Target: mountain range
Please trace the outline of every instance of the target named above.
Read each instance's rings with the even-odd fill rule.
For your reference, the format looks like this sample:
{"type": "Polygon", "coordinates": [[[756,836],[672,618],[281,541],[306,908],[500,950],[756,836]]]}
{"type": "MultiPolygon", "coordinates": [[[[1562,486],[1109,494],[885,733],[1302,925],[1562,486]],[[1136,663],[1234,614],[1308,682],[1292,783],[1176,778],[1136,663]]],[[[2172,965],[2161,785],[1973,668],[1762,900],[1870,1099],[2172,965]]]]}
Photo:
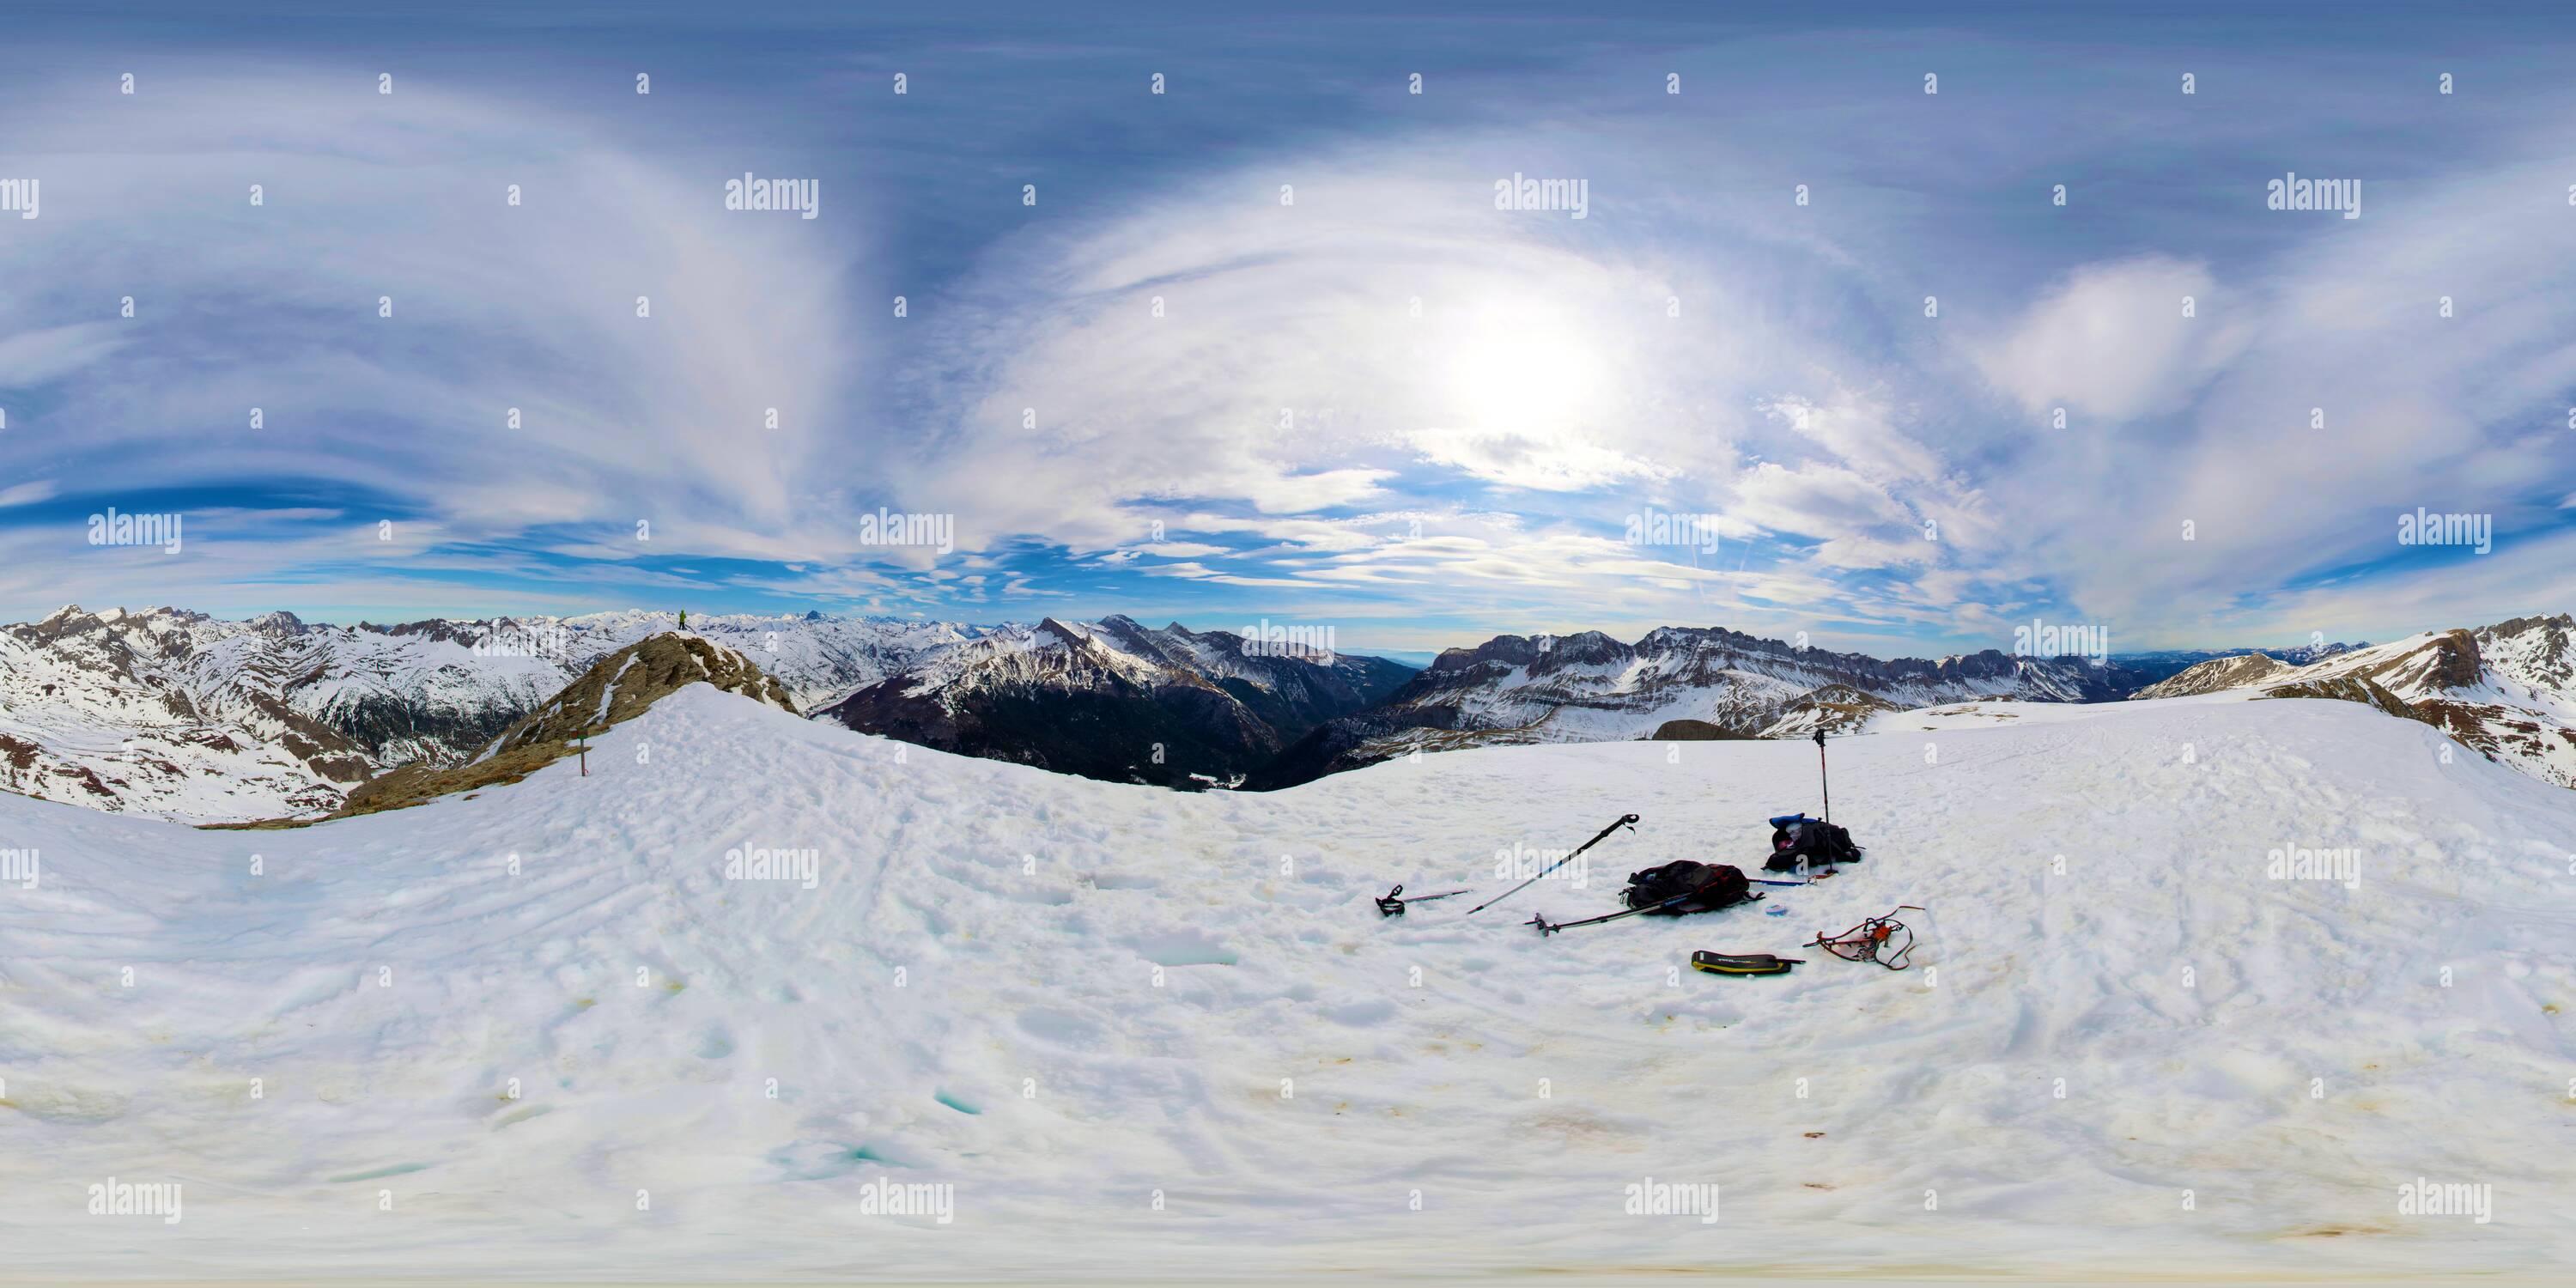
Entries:
{"type": "MultiPolygon", "coordinates": [[[[461,763],[575,681],[598,659],[678,625],[670,613],[626,612],[346,626],[308,623],[282,612],[232,622],[173,608],[91,613],[71,604],[37,622],[0,627],[0,790],[202,823],[328,814],[358,785],[400,767],[461,763]]],[[[934,649],[971,640],[982,628],[886,618],[810,615],[693,617],[689,630],[757,661],[801,712],[901,671],[934,649]]]]}
{"type": "Polygon", "coordinates": [[[2303,666],[2290,666],[2258,654],[2204,662],[2131,696],[2146,699],[2229,692],[2267,698],[2329,698],[2366,703],[2390,714],[2427,723],[2491,759],[2561,786],[2576,787],[2576,616],[2518,618],[2482,628],[2431,632],[2380,645],[2338,651],[2303,666]]]}
{"type": "Polygon", "coordinates": [[[1175,623],[1156,630],[1115,614],[1093,625],[1047,619],[1032,628],[1005,627],[927,656],[913,669],[859,690],[820,711],[817,718],[939,749],[1107,779],[1173,785],[1234,784],[1320,724],[1376,706],[1413,677],[1412,669],[1381,658],[1273,647],[1230,632],[1195,633],[1175,623]]]}
{"type": "Polygon", "coordinates": [[[989,626],[820,614],[691,616],[643,611],[335,626],[274,612],[235,622],[177,609],[86,611],[70,605],[38,622],[0,627],[0,790],[205,824],[317,818],[396,799],[520,745],[551,747],[622,718],[565,697],[618,687],[593,671],[663,634],[714,646],[652,654],[654,674],[714,669],[773,704],[865,734],[1106,780],[1186,788],[1277,789],[1396,756],[1468,747],[1664,738],[1773,738],[1855,730],[1890,712],[1958,702],[2088,702],[2214,694],[2346,698],[2441,727],[2463,745],[2550,781],[2576,786],[2576,633],[2566,615],[2424,634],[2387,644],[2118,656],[2105,662],[1986,653],[1893,661],[1791,645],[1721,628],[1659,628],[1628,644],[1600,632],[1501,637],[1442,653],[1427,667],[1116,617],[989,626]],[[541,738],[522,726],[552,710],[541,738]]]}
{"type": "Polygon", "coordinates": [[[1472,649],[1450,649],[1380,706],[1323,724],[1246,783],[1272,789],[1409,753],[1479,746],[1638,739],[1655,735],[1672,721],[1694,723],[1682,736],[1777,737],[1847,729],[1880,712],[1967,699],[2076,702],[2113,700],[2172,672],[2179,664],[2142,669],[2123,660],[2017,657],[1993,650],[1936,660],[1877,658],[1796,646],[1721,628],[1665,628],[1651,631],[1632,646],[1595,630],[1571,635],[1498,636],[1472,649]]]}

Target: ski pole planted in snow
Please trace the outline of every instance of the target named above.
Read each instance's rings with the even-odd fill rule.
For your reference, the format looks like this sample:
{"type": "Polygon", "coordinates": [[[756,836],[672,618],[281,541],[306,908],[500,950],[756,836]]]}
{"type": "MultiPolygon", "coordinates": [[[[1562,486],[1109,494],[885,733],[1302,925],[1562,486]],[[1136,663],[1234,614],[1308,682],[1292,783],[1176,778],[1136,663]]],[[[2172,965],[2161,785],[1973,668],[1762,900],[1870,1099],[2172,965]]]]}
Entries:
{"type": "Polygon", "coordinates": [[[1830,822],[1830,792],[1826,766],[1825,733],[1820,724],[1814,733],[1814,740],[1819,748],[1820,782],[1823,793],[1823,812],[1825,821],[1830,822]]]}
{"type": "Polygon", "coordinates": [[[1495,898],[1469,910],[1469,915],[1500,902],[1574,859],[1621,827],[1625,826],[1632,829],[1640,817],[1631,813],[1622,816],[1581,846],[1532,877],[1495,898]]]}

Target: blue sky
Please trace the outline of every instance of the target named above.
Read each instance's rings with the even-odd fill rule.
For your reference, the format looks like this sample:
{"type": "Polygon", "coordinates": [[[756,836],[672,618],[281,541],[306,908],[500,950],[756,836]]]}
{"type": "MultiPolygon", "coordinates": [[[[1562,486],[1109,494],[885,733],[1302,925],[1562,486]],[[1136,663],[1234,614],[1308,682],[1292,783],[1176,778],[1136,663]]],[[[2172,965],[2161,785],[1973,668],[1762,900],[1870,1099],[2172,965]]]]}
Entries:
{"type": "Polygon", "coordinates": [[[0,81],[0,180],[40,180],[37,218],[0,217],[0,617],[30,618],[66,601],[354,620],[637,607],[914,614],[977,621],[1122,613],[1216,629],[1265,621],[1333,625],[1344,648],[1429,649],[1515,631],[1709,624],[1891,655],[2009,646],[2016,623],[2099,624],[2117,649],[2372,638],[2576,606],[2576,171],[2566,18],[2342,6],[2313,17],[2181,7],[2138,16],[2006,6],[1713,13],[1713,6],[1481,6],[1473,19],[1364,7],[940,6],[923,19],[788,6],[686,4],[556,12],[513,6],[66,6],[13,18],[13,73],[0,81]],[[2359,181],[2359,215],[2266,209],[2266,182],[2291,175],[2359,181]],[[179,514],[182,549],[90,544],[90,515],[179,514]],[[726,180],[814,180],[817,215],[725,209],[726,180]],[[1585,210],[1496,210],[1495,182],[1515,175],[1584,181],[1585,210]],[[2490,549],[2400,543],[2401,513],[2485,515],[2490,549]],[[886,545],[878,513],[944,519],[944,544],[886,545]],[[1630,518],[1688,517],[1689,543],[1630,542],[1630,518]]]}

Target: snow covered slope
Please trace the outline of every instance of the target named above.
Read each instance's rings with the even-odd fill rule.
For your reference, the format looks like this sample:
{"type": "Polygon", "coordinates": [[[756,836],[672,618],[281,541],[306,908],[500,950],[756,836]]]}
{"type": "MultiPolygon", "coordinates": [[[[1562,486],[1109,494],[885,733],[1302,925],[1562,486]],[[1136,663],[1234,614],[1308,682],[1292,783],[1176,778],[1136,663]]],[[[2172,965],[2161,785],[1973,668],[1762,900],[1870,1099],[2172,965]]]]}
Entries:
{"type": "Polygon", "coordinates": [[[2439,731],[2342,702],[2187,700],[2024,707],[2031,719],[1855,735],[1832,743],[1835,816],[1872,848],[1841,878],[1717,915],[1536,935],[1519,922],[1610,910],[1619,874],[1678,856],[1747,863],[1765,847],[1765,815],[1814,805],[1813,747],[1757,742],[1506,747],[1383,765],[1280,793],[1186,796],[898,746],[691,685],[595,742],[587,779],[560,762],[513,786],[287,833],[209,832],[0,796],[0,848],[40,852],[34,882],[0,884],[0,1238],[10,1276],[52,1282],[72,1272],[269,1278],[484,1272],[590,1278],[1359,1275],[1539,1268],[1816,1274],[2463,1276],[2555,1282],[2576,1251],[2565,1187],[2576,796],[2441,746],[2439,731]],[[1368,900],[1388,887],[1498,891],[1497,853],[1572,846],[1623,809],[1644,817],[1591,862],[1472,919],[1456,899],[1381,921],[1368,900]],[[1902,902],[1925,941],[1902,975],[1796,948],[1902,902]],[[85,1215],[90,1185],[180,1184],[184,1218],[85,1215]],[[1807,956],[1788,979],[1716,979],[1682,968],[1694,948],[1807,956]],[[1627,1214],[1630,1186],[1718,1185],[1718,1218],[1627,1214]],[[2401,1185],[2487,1186],[2489,1219],[2406,1213],[2401,1185]],[[949,1215],[885,1215],[887,1184],[953,1187],[890,1192],[949,1215]]]}
{"type": "Polygon", "coordinates": [[[2231,690],[2245,696],[2328,697],[2360,702],[2441,728],[2467,747],[2550,783],[2576,788],[2576,616],[2520,618],[2478,629],[2429,632],[2381,645],[2332,650],[2305,666],[2281,667],[2258,655],[2207,662],[2136,695],[2140,699],[2231,690]]]}
{"type": "Polygon", "coordinates": [[[583,755],[589,742],[616,725],[640,717],[660,700],[689,686],[701,684],[796,713],[785,688],[737,650],[691,634],[666,631],[599,658],[584,675],[458,766],[405,765],[354,789],[337,813],[343,816],[414,807],[441,796],[512,783],[562,758],[583,755]]]}
{"type": "MultiPolygon", "coordinates": [[[[0,627],[0,789],[108,810],[208,822],[321,814],[337,806],[351,787],[388,768],[458,762],[562,689],[597,659],[676,625],[674,614],[637,612],[348,627],[306,623],[284,612],[234,622],[174,609],[88,613],[74,604],[39,622],[0,627]]],[[[693,617],[691,631],[753,658],[806,710],[900,671],[926,652],[980,635],[980,628],[882,618],[841,618],[811,615],[693,617]]]]}
{"type": "Polygon", "coordinates": [[[2294,671],[2294,667],[2259,652],[2219,658],[2195,665],[2173,677],[2132,694],[2132,701],[2189,696],[2265,682],[2294,671]]]}

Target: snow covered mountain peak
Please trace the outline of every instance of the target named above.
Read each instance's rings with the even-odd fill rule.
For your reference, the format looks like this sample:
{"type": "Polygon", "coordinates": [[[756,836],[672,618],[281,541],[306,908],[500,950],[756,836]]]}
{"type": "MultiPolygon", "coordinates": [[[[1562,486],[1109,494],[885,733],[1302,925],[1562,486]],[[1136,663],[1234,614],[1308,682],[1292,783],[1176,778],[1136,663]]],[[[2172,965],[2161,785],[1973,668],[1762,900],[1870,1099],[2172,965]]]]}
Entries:
{"type": "Polygon", "coordinates": [[[2576,614],[2563,613],[2554,617],[2515,618],[2477,631],[2474,639],[2480,657],[2500,673],[2535,690],[2576,696],[2576,614]]]}
{"type": "Polygon", "coordinates": [[[303,634],[308,629],[305,623],[292,612],[272,611],[246,619],[243,624],[249,629],[274,638],[288,638],[303,634]]]}
{"type": "Polygon", "coordinates": [[[1067,623],[1051,616],[1042,619],[1032,631],[1032,642],[1040,647],[1078,648],[1089,643],[1094,635],[1092,629],[1067,623]]]}

